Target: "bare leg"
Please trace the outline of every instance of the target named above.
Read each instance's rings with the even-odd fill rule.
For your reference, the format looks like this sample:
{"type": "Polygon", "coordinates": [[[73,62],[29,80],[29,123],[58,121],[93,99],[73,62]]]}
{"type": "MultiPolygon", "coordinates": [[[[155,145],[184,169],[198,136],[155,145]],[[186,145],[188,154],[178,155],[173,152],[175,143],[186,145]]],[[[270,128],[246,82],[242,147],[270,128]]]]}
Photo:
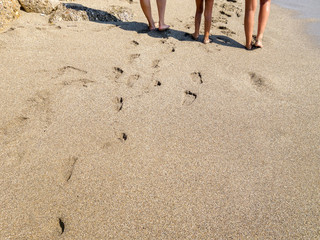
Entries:
{"type": "Polygon", "coordinates": [[[260,4],[259,21],[258,26],[257,41],[255,45],[258,47],[263,47],[262,42],[263,35],[268,19],[270,12],[270,10],[271,0],[260,0],[260,4]]]}
{"type": "Polygon", "coordinates": [[[246,0],[245,5],[245,19],[244,24],[246,39],[246,49],[250,50],[252,46],[251,47],[252,40],[252,36],[254,24],[254,16],[257,4],[257,0],[246,0]]]}
{"type": "Polygon", "coordinates": [[[205,44],[209,43],[209,38],[211,26],[212,16],[212,10],[214,2],[214,0],[205,0],[205,10],[204,14],[205,22],[205,27],[204,42],[205,44]]]}
{"type": "Polygon", "coordinates": [[[201,20],[202,15],[203,11],[203,0],[196,0],[196,6],[195,23],[195,31],[192,35],[192,36],[194,39],[198,39],[199,35],[201,20]]]}
{"type": "Polygon", "coordinates": [[[151,30],[155,29],[155,26],[154,21],[152,17],[151,7],[150,0],[140,0],[140,4],[143,11],[148,21],[149,29],[151,30]]]}
{"type": "Polygon", "coordinates": [[[159,17],[159,30],[162,31],[167,29],[171,26],[165,24],[164,19],[166,4],[166,0],[157,0],[157,4],[159,17]]]}

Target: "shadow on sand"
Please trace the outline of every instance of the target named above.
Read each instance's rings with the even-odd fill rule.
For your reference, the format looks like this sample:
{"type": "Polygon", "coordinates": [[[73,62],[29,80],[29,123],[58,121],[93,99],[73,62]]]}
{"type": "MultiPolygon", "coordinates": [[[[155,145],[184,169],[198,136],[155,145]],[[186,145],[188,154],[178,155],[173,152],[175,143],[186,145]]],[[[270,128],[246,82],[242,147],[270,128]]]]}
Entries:
{"type": "MultiPolygon", "coordinates": [[[[151,37],[156,38],[160,38],[164,39],[173,38],[179,41],[196,41],[191,38],[191,34],[183,31],[173,29],[169,29],[165,31],[160,31],[156,30],[150,31],[147,24],[139,22],[124,22],[112,14],[105,11],[89,8],[84,6],[80,4],[68,3],[63,4],[67,9],[72,9],[78,11],[85,11],[87,14],[90,21],[103,24],[109,24],[114,25],[125,31],[133,31],[139,34],[146,34],[151,37]]],[[[220,45],[225,46],[236,48],[244,48],[244,46],[232,39],[226,36],[220,35],[216,35],[210,37],[213,43],[220,45]]]]}

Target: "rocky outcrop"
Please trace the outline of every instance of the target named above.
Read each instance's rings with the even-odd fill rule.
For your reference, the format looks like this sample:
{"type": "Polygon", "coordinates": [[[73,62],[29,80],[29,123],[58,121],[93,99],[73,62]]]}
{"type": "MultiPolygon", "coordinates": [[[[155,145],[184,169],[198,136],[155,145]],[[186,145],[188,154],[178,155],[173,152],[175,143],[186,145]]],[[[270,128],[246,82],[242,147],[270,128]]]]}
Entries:
{"type": "Polygon", "coordinates": [[[0,29],[4,27],[7,24],[20,16],[20,5],[18,1],[19,0],[0,0],[0,29]]]}
{"type": "Polygon", "coordinates": [[[62,21],[89,21],[89,18],[87,12],[83,10],[76,10],[71,8],[67,8],[64,4],[60,4],[56,9],[51,15],[49,19],[49,22],[52,23],[62,21]]]}
{"type": "Polygon", "coordinates": [[[132,20],[133,18],[133,14],[132,10],[124,7],[116,6],[112,6],[109,12],[115,16],[121,21],[124,22],[128,22],[132,20]]]}
{"type": "Polygon", "coordinates": [[[60,4],[57,8],[51,15],[48,22],[52,23],[60,21],[85,21],[106,22],[116,22],[120,20],[113,15],[107,12],[100,10],[89,8],[79,4],[65,3],[64,4],[60,4]]]}
{"type": "Polygon", "coordinates": [[[26,12],[32,12],[39,13],[50,14],[56,7],[59,3],[59,0],[19,0],[21,5],[26,12]]]}

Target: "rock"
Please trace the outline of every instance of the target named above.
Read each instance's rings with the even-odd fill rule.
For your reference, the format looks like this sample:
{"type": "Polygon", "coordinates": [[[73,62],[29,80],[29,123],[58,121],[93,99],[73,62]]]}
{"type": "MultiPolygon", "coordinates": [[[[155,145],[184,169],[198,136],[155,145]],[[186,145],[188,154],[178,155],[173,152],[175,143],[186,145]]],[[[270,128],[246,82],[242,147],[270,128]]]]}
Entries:
{"type": "Polygon", "coordinates": [[[133,18],[133,13],[131,9],[123,7],[117,6],[112,6],[110,13],[114,15],[123,22],[128,22],[132,20],[133,18]]]}
{"type": "Polygon", "coordinates": [[[59,5],[56,9],[51,15],[48,22],[53,23],[59,21],[85,21],[106,22],[116,22],[120,20],[115,17],[107,12],[100,10],[89,8],[79,4],[68,3],[64,3],[59,5]]]}
{"type": "Polygon", "coordinates": [[[20,5],[18,1],[19,0],[0,0],[0,29],[2,28],[10,22],[16,19],[20,16],[20,5]]]}
{"type": "Polygon", "coordinates": [[[26,12],[33,12],[38,13],[49,14],[56,8],[59,3],[59,0],[19,0],[21,5],[26,12]]]}
{"type": "Polygon", "coordinates": [[[81,10],[77,10],[69,8],[67,8],[64,4],[60,4],[56,9],[51,15],[49,19],[49,22],[52,23],[62,21],[89,21],[89,18],[86,11],[81,10]]]}

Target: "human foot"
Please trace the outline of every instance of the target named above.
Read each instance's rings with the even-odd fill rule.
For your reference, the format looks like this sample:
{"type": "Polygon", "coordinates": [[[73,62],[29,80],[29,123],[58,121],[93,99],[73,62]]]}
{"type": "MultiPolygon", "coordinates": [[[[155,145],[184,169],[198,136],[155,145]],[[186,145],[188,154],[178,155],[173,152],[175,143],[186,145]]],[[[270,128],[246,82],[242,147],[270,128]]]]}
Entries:
{"type": "Polygon", "coordinates": [[[151,32],[152,31],[156,29],[155,25],[149,25],[148,28],[151,32]]]}
{"type": "Polygon", "coordinates": [[[170,27],[170,25],[163,24],[159,24],[159,26],[158,30],[161,31],[165,31],[169,29],[170,27]]]}
{"type": "Polygon", "coordinates": [[[251,50],[252,48],[252,44],[248,45],[245,46],[246,50],[251,50]]]}
{"type": "Polygon", "coordinates": [[[204,38],[203,43],[206,44],[210,43],[211,42],[210,38],[204,38]]]}
{"type": "Polygon", "coordinates": [[[262,48],[263,47],[262,40],[263,39],[257,39],[254,46],[258,48],[262,48]]]}
{"type": "Polygon", "coordinates": [[[193,33],[192,35],[191,33],[191,38],[194,40],[198,40],[199,36],[199,34],[193,33]]]}

